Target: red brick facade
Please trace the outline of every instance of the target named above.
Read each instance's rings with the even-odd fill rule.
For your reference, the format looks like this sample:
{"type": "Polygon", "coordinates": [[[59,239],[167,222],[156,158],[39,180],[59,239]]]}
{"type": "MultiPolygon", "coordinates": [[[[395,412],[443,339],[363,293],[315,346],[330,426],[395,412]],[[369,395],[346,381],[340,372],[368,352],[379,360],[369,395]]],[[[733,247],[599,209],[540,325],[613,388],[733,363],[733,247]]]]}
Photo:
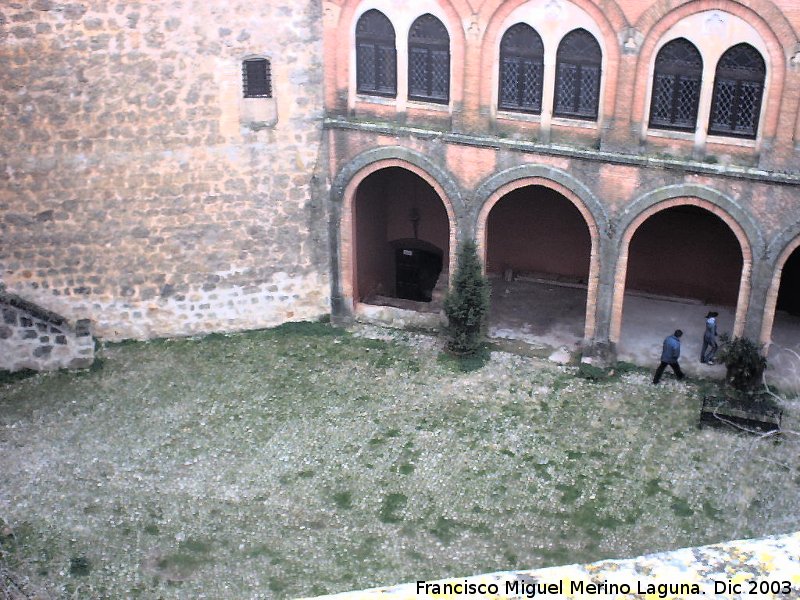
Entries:
{"type": "Polygon", "coordinates": [[[717,219],[740,248],[721,269],[723,273],[735,266],[739,276],[733,333],[750,335],[768,343],[781,267],[800,239],[800,163],[798,152],[800,125],[800,13],[790,0],[711,0],[656,2],[580,0],[521,0],[480,2],[429,0],[399,5],[387,0],[350,0],[325,2],[325,84],[327,146],[334,207],[342,203],[341,218],[335,209],[331,220],[332,250],[338,259],[339,273],[333,273],[335,308],[349,314],[360,299],[353,289],[352,214],[349,208],[357,181],[382,161],[402,160],[433,185],[452,214],[451,251],[454,239],[474,237],[485,253],[487,219],[494,205],[512,190],[535,184],[557,191],[583,214],[591,239],[584,344],[602,346],[619,340],[630,241],[641,224],[657,213],[678,207],[698,207],[717,219]],[[679,131],[649,126],[655,56],[668,41],[687,37],[699,50],[704,64],[695,130],[679,131]],[[721,56],[739,43],[755,50],[766,65],[754,136],[708,134],[711,119],[718,119],[716,68],[721,56]],[[515,23],[525,23],[538,32],[544,47],[541,109],[529,113],[499,108],[500,46],[504,33],[515,23]],[[560,93],[557,49],[565,34],[577,28],[590,32],[600,46],[602,57],[596,118],[563,118],[555,113],[560,93]],[[414,85],[406,40],[413,20],[428,12],[445,24],[450,40],[450,95],[447,104],[408,101],[408,89],[414,85]],[[396,37],[396,96],[379,98],[358,91],[356,23],[370,9],[379,10],[392,22],[396,37]]]}

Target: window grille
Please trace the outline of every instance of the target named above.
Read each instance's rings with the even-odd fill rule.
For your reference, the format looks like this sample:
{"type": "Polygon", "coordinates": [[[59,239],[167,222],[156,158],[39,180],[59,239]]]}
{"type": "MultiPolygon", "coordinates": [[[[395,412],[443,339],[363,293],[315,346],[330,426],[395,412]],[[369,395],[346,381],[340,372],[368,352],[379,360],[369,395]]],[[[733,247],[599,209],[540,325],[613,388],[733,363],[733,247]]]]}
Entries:
{"type": "Polygon", "coordinates": [[[749,138],[756,138],[761,107],[766,70],[766,65],[760,53],[748,44],[743,43],[732,47],[725,52],[717,64],[709,127],[709,133],[713,134],[749,138]]]}
{"type": "Polygon", "coordinates": [[[437,18],[430,14],[425,14],[415,20],[411,27],[409,35],[409,62],[408,67],[409,99],[440,103],[445,103],[449,102],[450,68],[449,36],[443,24],[437,18]]]}
{"type": "Polygon", "coordinates": [[[500,46],[500,69],[498,103],[500,109],[541,114],[544,62],[544,47],[540,36],[533,28],[523,23],[518,23],[509,28],[503,36],[500,46]]]}
{"type": "Polygon", "coordinates": [[[595,120],[598,114],[602,54],[599,44],[589,32],[583,29],[576,29],[565,36],[559,45],[556,58],[556,78],[554,115],[556,116],[595,120]]]}
{"type": "Polygon", "coordinates": [[[650,127],[655,128],[694,131],[696,127],[701,86],[703,65],[701,55],[695,46],[684,38],[678,38],[663,46],[656,57],[651,98],[650,127]]]}
{"type": "Polygon", "coordinates": [[[270,62],[266,59],[261,58],[244,60],[242,69],[243,83],[243,93],[245,98],[272,98],[271,73],[270,62]]]}
{"type": "Polygon", "coordinates": [[[395,32],[391,23],[385,15],[376,9],[367,10],[359,19],[356,28],[356,66],[357,92],[367,94],[395,97],[397,88],[395,32]]]}

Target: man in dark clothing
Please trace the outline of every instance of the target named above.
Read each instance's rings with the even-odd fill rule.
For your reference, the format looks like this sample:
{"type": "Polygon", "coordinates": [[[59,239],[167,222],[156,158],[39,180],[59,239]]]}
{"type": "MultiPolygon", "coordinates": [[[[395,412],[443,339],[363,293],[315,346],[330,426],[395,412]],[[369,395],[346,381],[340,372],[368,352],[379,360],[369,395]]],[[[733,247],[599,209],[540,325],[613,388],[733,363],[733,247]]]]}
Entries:
{"type": "Polygon", "coordinates": [[[706,318],[706,324],[701,352],[700,363],[714,364],[714,357],[718,348],[716,340],[717,334],[717,326],[716,319],[718,312],[712,311],[707,313],[706,318]]]}
{"type": "Polygon", "coordinates": [[[654,376],[653,383],[657,385],[665,369],[668,365],[672,368],[678,380],[682,380],[684,375],[680,368],[678,361],[680,354],[680,338],[683,332],[679,329],[672,335],[667,337],[664,341],[660,364],[654,376]]]}

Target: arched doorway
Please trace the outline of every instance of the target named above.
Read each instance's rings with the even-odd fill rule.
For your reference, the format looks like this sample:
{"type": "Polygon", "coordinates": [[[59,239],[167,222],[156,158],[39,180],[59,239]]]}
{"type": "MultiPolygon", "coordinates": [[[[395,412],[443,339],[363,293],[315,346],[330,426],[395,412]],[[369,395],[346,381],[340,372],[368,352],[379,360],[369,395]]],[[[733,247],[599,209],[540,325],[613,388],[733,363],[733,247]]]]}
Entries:
{"type": "Polygon", "coordinates": [[[800,364],[800,239],[796,239],[786,247],[776,261],[776,269],[767,296],[764,311],[760,341],[768,347],[769,382],[785,390],[796,392],[800,391],[800,384],[797,374],[800,364]]]}
{"type": "Polygon", "coordinates": [[[490,317],[490,335],[557,347],[565,346],[572,351],[586,335],[587,294],[590,278],[593,237],[585,216],[573,200],[545,185],[532,184],[513,187],[489,206],[486,218],[484,248],[486,271],[492,283],[492,295],[490,317]]]}
{"type": "Polygon", "coordinates": [[[376,171],[363,178],[355,191],[353,202],[353,298],[355,302],[412,309],[422,311],[439,311],[447,286],[450,257],[450,220],[445,205],[436,190],[418,174],[401,167],[391,166],[376,171]]]}
{"type": "Polygon", "coordinates": [[[792,316],[800,317],[800,248],[796,248],[789,256],[783,265],[781,272],[780,284],[776,301],[776,310],[780,311],[792,316]]]}
{"type": "Polygon", "coordinates": [[[698,365],[706,314],[712,310],[718,312],[718,333],[733,333],[738,313],[745,262],[741,239],[721,217],[696,203],[671,204],[666,208],[651,210],[628,235],[627,260],[621,330],[617,344],[617,352],[620,359],[638,363],[651,364],[659,358],[662,339],[677,329],[683,330],[682,347],[682,365],[698,365]]]}

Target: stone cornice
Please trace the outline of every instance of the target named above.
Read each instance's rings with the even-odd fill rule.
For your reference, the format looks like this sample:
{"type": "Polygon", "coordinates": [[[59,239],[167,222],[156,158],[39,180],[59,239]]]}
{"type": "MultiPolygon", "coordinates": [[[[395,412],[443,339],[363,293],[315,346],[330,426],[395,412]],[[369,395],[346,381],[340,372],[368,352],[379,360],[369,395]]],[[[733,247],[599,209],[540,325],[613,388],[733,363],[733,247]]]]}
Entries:
{"type": "Polygon", "coordinates": [[[665,158],[534,142],[507,139],[494,136],[460,133],[383,122],[363,121],[338,117],[326,117],[322,123],[326,129],[351,130],[375,134],[424,139],[437,139],[446,143],[488,148],[500,149],[602,162],[606,164],[613,164],[678,171],[686,173],[747,180],[772,184],[793,185],[800,185],[800,173],[791,173],[771,171],[750,167],[705,163],[696,161],[665,158]]]}

